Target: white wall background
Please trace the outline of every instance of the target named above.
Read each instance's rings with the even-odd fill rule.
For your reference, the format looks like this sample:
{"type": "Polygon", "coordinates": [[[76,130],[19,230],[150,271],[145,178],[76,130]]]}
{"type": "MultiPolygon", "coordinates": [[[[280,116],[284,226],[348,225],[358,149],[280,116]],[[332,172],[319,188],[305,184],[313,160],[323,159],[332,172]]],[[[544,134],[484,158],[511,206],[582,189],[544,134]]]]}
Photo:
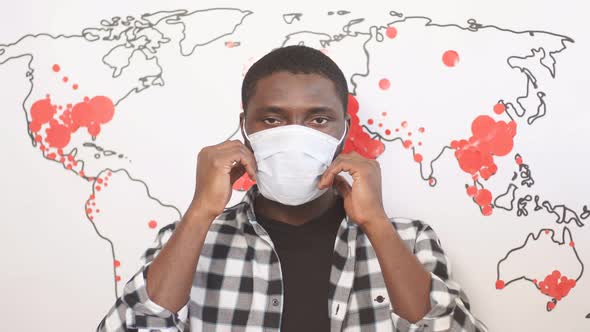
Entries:
{"type": "MultiPolygon", "coordinates": [[[[496,159],[500,171],[483,184],[496,197],[505,191],[516,168],[514,157],[519,152],[536,182],[532,188],[518,188],[517,199],[526,194],[537,195],[555,205],[564,204],[581,215],[583,205],[590,204],[590,181],[587,174],[590,112],[587,104],[590,40],[586,24],[588,5],[581,1],[493,1],[306,2],[168,1],[117,2],[112,0],[91,3],[70,1],[2,3],[0,13],[0,91],[2,168],[0,172],[2,240],[0,244],[0,315],[4,331],[91,331],[114,302],[116,293],[136,269],[139,255],[150,244],[158,228],[174,220],[187,207],[193,192],[196,154],[202,147],[220,142],[235,131],[240,110],[239,89],[244,68],[264,53],[283,44],[287,35],[305,30],[336,35],[351,18],[366,18],[353,28],[362,34],[329,45],[325,51],[341,65],[348,77],[364,70],[367,59],[362,46],[373,26],[382,27],[394,20],[389,11],[430,18],[434,23],[466,25],[467,19],[516,31],[537,30],[567,36],[576,41],[556,56],[557,76],[553,79],[534,57],[525,63],[538,80],[539,90],[545,92],[546,116],[529,125],[520,118],[512,152],[496,159]],[[105,178],[111,170],[126,169],[109,175],[109,187],[97,192],[92,215],[98,231],[112,241],[118,266],[114,268],[112,246],[98,236],[84,209],[94,185],[56,162],[45,159],[38,146],[34,147],[26,129],[32,103],[49,93],[58,104],[78,103],[86,96],[106,95],[116,100],[135,85],[143,74],[159,72],[152,58],[134,58],[118,79],[100,59],[122,41],[86,43],[82,38],[56,39],[41,36],[18,39],[29,34],[80,35],[84,28],[98,27],[101,19],[181,9],[191,11],[217,7],[231,7],[252,11],[252,15],[231,11],[185,22],[194,42],[227,33],[246,15],[236,31],[185,56],[179,54],[179,25],[161,27],[171,40],[156,51],[165,86],[153,86],[126,98],[115,109],[113,120],[103,126],[94,144],[124,155],[94,157],[98,150],[84,145],[92,140],[82,127],[63,151],[78,147],[77,159],[85,160],[85,175],[105,178]],[[286,25],[281,15],[294,12],[304,13],[301,20],[286,25]],[[60,81],[62,74],[81,85],[77,91],[60,81]],[[350,10],[348,15],[327,15],[327,11],[350,10]],[[226,41],[241,42],[239,47],[226,48],[226,41]],[[60,73],[51,72],[53,63],[60,63],[60,73]],[[28,68],[35,70],[29,82],[28,68]]],[[[550,228],[554,233],[529,244],[501,266],[501,277],[507,281],[522,275],[541,280],[556,268],[571,278],[579,276],[581,267],[567,238],[565,245],[556,245],[566,225],[582,263],[590,262],[589,226],[555,222],[556,216],[528,205],[529,215],[524,217],[496,208],[491,216],[483,216],[464,190],[470,179],[448,150],[435,164],[436,187],[431,187],[420,178],[419,166],[398,142],[384,142],[386,151],[377,158],[382,163],[385,200],[389,214],[422,219],[434,227],[451,259],[455,278],[463,285],[472,302],[473,311],[494,331],[590,331],[590,286],[586,273],[550,313],[545,308],[550,299],[526,280],[515,281],[502,290],[496,290],[497,264],[511,249],[521,246],[529,234],[550,228]]],[[[370,76],[356,78],[360,122],[385,137],[396,137],[400,122],[406,120],[418,141],[417,127],[425,126],[422,150],[425,165],[453,139],[469,138],[471,123],[478,115],[487,115],[499,121],[508,117],[491,112],[497,100],[512,101],[526,89],[526,77],[506,64],[506,56],[525,56],[533,48],[556,49],[560,38],[538,32],[534,37],[491,29],[470,32],[451,27],[427,27],[418,19],[396,24],[398,34],[395,39],[368,43],[370,76]],[[440,57],[447,48],[458,51],[461,60],[453,69],[443,66],[440,57]],[[389,78],[392,87],[385,91],[378,88],[380,78],[389,78]]],[[[299,34],[289,40],[314,45],[314,35],[299,34]]],[[[531,98],[526,111],[534,113],[536,99],[531,98]]],[[[237,202],[242,194],[236,191],[232,200],[237,202]]]]}

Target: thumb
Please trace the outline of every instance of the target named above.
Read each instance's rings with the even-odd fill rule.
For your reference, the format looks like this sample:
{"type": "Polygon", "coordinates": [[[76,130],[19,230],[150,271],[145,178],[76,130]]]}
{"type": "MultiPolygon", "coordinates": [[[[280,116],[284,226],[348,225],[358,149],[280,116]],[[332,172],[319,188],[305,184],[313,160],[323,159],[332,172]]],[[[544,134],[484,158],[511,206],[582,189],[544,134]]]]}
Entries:
{"type": "Polygon", "coordinates": [[[352,189],[350,184],[347,182],[345,178],[340,175],[336,175],[334,179],[333,185],[337,190],[343,198],[347,198],[350,194],[352,189]]]}

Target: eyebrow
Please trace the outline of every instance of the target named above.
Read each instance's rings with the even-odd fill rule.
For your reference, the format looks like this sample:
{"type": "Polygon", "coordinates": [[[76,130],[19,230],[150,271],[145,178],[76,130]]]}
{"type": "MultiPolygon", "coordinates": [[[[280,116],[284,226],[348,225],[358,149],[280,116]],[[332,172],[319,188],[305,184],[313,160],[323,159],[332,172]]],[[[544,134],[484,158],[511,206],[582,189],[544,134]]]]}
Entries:
{"type": "MultiPolygon", "coordinates": [[[[326,114],[334,114],[337,112],[333,108],[320,106],[315,106],[317,107],[312,107],[308,109],[307,110],[307,115],[326,114]]],[[[257,114],[258,113],[273,113],[279,115],[283,115],[288,112],[284,109],[280,107],[272,106],[266,106],[268,107],[263,107],[256,109],[257,114]]]]}

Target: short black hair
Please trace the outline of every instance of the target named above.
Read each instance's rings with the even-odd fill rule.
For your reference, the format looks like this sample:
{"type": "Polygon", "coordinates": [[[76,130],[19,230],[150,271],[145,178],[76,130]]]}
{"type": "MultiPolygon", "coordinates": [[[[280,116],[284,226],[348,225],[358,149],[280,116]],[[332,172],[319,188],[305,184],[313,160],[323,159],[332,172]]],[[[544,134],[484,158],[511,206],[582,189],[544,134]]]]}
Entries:
{"type": "Polygon", "coordinates": [[[243,80],[241,93],[242,95],[242,106],[245,112],[249,100],[253,95],[255,91],[256,85],[259,80],[277,72],[284,71],[296,74],[318,74],[332,81],[334,84],[336,92],[341,100],[344,112],[347,113],[348,93],[347,81],[342,71],[332,59],[320,51],[316,49],[302,45],[292,45],[275,49],[261,58],[250,67],[243,80]]]}

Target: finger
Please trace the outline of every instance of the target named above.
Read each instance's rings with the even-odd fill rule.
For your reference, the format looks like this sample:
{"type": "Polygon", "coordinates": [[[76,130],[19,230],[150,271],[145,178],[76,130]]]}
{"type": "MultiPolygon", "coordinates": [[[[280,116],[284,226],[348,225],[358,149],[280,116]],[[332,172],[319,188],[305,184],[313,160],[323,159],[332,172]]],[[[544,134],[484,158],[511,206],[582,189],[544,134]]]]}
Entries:
{"type": "Polygon", "coordinates": [[[217,150],[222,150],[228,148],[237,146],[240,144],[242,144],[241,141],[237,140],[227,140],[212,146],[217,150]]]}
{"type": "Polygon", "coordinates": [[[240,164],[237,164],[237,166],[233,167],[230,172],[230,183],[233,185],[238,179],[242,177],[242,175],[246,173],[246,170],[244,166],[240,164]]]}
{"type": "Polygon", "coordinates": [[[354,162],[348,159],[344,158],[337,158],[326,170],[322,175],[318,184],[318,187],[321,189],[327,188],[333,184],[334,178],[339,173],[343,171],[349,173],[352,177],[355,173],[354,168],[354,162]]]}
{"type": "Polygon", "coordinates": [[[340,194],[342,197],[346,199],[350,194],[352,190],[351,186],[344,177],[340,175],[336,175],[334,179],[334,186],[340,194]]]}
{"type": "Polygon", "coordinates": [[[256,176],[257,166],[254,156],[251,151],[242,144],[231,149],[229,153],[229,159],[231,163],[236,162],[233,166],[234,168],[237,165],[242,165],[245,169],[245,170],[254,181],[256,176]]]}

